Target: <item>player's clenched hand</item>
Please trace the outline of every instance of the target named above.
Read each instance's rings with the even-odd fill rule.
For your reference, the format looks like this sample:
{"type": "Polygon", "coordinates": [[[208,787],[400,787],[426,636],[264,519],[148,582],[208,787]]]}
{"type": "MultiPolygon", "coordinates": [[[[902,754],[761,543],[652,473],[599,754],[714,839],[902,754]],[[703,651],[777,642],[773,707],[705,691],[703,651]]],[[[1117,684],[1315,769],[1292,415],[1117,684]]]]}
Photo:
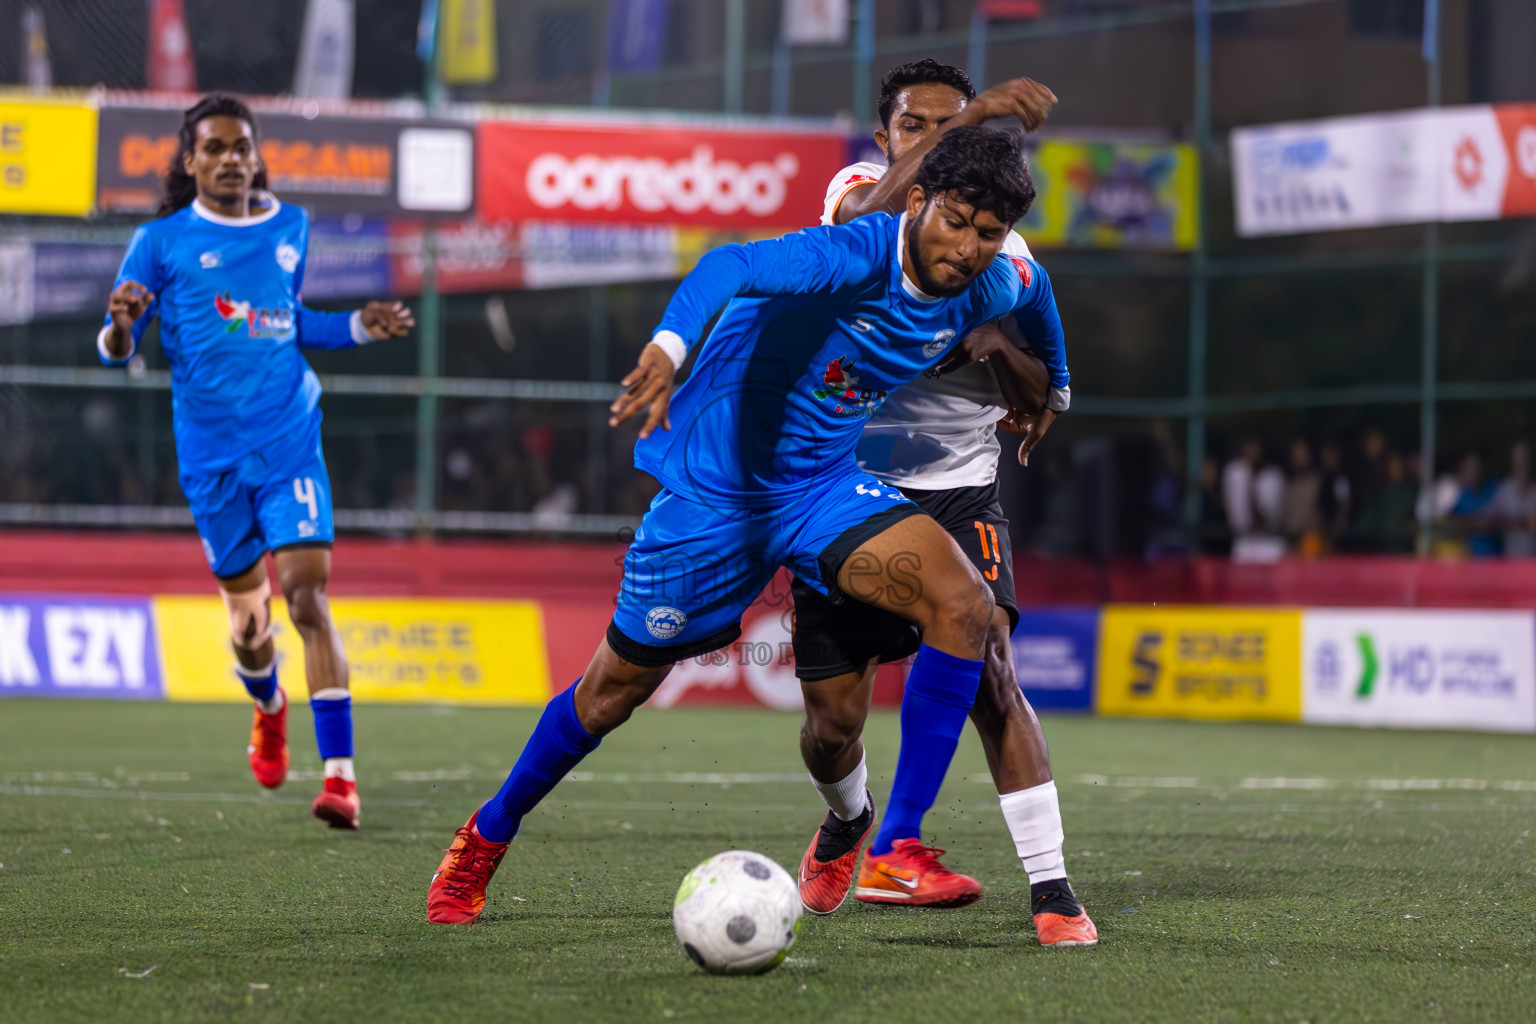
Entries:
{"type": "Polygon", "coordinates": [[[127,280],[118,285],[112,292],[109,299],[109,312],[114,328],[124,334],[130,331],[134,323],[141,318],[155,298],[154,294],[138,282],[127,280]]]}
{"type": "Polygon", "coordinates": [[[1021,77],[1010,80],[983,92],[968,104],[964,112],[968,120],[977,123],[991,118],[1015,116],[1030,133],[1039,129],[1058,100],[1050,89],[1030,79],[1021,77]]]}
{"type": "Polygon", "coordinates": [[[1029,455],[1043,437],[1058,414],[1050,409],[1044,409],[1037,414],[1031,415],[1020,414],[1015,409],[1000,425],[1008,424],[1007,429],[1024,434],[1018,453],[1019,464],[1028,466],[1029,455]]]}
{"type": "Polygon", "coordinates": [[[671,359],[661,347],[653,343],[643,348],[637,367],[622,379],[621,384],[626,390],[611,406],[609,425],[615,427],[625,422],[643,410],[649,410],[640,431],[640,438],[647,438],[657,426],[670,431],[669,409],[676,371],[671,359]]]}
{"type": "Polygon", "coordinates": [[[378,301],[369,301],[360,311],[361,323],[371,339],[378,341],[393,337],[404,337],[415,324],[411,310],[399,301],[386,302],[378,301]]]}

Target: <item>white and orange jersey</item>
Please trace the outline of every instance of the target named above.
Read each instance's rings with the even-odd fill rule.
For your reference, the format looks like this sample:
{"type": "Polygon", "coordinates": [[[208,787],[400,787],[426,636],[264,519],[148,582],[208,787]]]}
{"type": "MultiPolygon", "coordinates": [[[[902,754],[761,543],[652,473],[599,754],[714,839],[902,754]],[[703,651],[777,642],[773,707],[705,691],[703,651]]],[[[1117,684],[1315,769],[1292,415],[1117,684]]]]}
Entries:
{"type": "MultiPolygon", "coordinates": [[[[1007,414],[1007,405],[988,366],[974,362],[939,377],[922,376],[893,392],[879,412],[867,422],[857,452],[861,468],[895,485],[918,490],[944,490],[959,487],[990,485],[995,479],[1001,446],[996,437],[996,422],[1007,414]]],[[[888,168],[880,164],[860,161],[841,170],[830,181],[820,223],[834,225],[837,208],[851,190],[878,182],[888,168]]],[[[1002,252],[1034,259],[1021,235],[1011,231],[1002,252]]]]}

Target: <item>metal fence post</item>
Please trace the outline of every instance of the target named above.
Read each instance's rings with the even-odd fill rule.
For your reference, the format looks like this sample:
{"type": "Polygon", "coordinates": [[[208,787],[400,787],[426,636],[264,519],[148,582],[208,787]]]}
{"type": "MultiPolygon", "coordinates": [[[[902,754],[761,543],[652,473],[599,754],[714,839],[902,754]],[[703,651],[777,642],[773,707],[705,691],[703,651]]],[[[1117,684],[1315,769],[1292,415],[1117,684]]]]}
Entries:
{"type": "Polygon", "coordinates": [[[872,120],[870,82],[875,54],[875,0],[857,0],[857,28],[852,96],[852,117],[855,124],[863,124],[872,120]]]}
{"type": "Polygon", "coordinates": [[[724,88],[724,108],[727,113],[741,113],[744,107],[745,47],[745,23],[744,0],[725,0],[725,31],[723,68],[724,88]]]}
{"type": "Polygon", "coordinates": [[[1188,348],[1188,413],[1186,443],[1186,483],[1184,513],[1189,554],[1199,555],[1201,543],[1200,529],[1203,518],[1202,471],[1206,456],[1206,425],[1205,414],[1207,383],[1209,258],[1208,252],[1206,159],[1211,143],[1211,20],[1210,0],[1195,0],[1194,21],[1196,48],[1194,113],[1197,166],[1196,209],[1197,220],[1196,239],[1190,262],[1190,318],[1188,348]]]}

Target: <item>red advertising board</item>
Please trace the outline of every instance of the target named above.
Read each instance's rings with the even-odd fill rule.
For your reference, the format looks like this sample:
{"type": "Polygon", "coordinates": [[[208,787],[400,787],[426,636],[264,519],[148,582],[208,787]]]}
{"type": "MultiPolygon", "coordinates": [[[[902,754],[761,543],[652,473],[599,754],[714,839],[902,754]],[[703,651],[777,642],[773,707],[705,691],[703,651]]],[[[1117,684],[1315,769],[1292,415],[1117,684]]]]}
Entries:
{"type": "Polygon", "coordinates": [[[838,134],[635,124],[562,125],[518,122],[482,122],[478,128],[479,212],[486,221],[535,220],[681,225],[711,227],[798,227],[814,223],[819,216],[827,182],[844,163],[846,141],[838,134]]]}
{"type": "Polygon", "coordinates": [[[1509,172],[1505,189],[1503,212],[1504,217],[1524,217],[1536,215],[1536,104],[1523,105],[1497,105],[1494,110],[1509,153],[1509,172]]]}
{"type": "MultiPolygon", "coordinates": [[[[504,224],[490,225],[474,220],[464,220],[440,226],[436,234],[438,288],[445,293],[479,292],[521,288],[523,284],[523,264],[511,228],[504,224]]],[[[392,221],[389,227],[391,243],[391,289],[395,294],[420,295],[424,267],[422,223],[413,221],[392,221]]]]}

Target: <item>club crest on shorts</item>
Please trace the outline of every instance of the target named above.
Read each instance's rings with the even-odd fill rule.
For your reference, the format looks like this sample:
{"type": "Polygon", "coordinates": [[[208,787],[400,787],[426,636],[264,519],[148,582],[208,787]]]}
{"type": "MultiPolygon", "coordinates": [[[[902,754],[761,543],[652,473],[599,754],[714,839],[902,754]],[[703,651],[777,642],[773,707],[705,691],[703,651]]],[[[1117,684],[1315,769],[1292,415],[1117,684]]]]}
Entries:
{"type": "Polygon", "coordinates": [[[688,619],[687,615],[678,608],[667,606],[658,606],[651,609],[646,616],[646,626],[649,633],[658,640],[670,640],[675,638],[685,629],[688,619]]]}
{"type": "Polygon", "coordinates": [[[945,329],[936,333],[931,341],[924,346],[923,353],[926,358],[932,358],[945,350],[956,335],[955,330],[945,329]]]}

